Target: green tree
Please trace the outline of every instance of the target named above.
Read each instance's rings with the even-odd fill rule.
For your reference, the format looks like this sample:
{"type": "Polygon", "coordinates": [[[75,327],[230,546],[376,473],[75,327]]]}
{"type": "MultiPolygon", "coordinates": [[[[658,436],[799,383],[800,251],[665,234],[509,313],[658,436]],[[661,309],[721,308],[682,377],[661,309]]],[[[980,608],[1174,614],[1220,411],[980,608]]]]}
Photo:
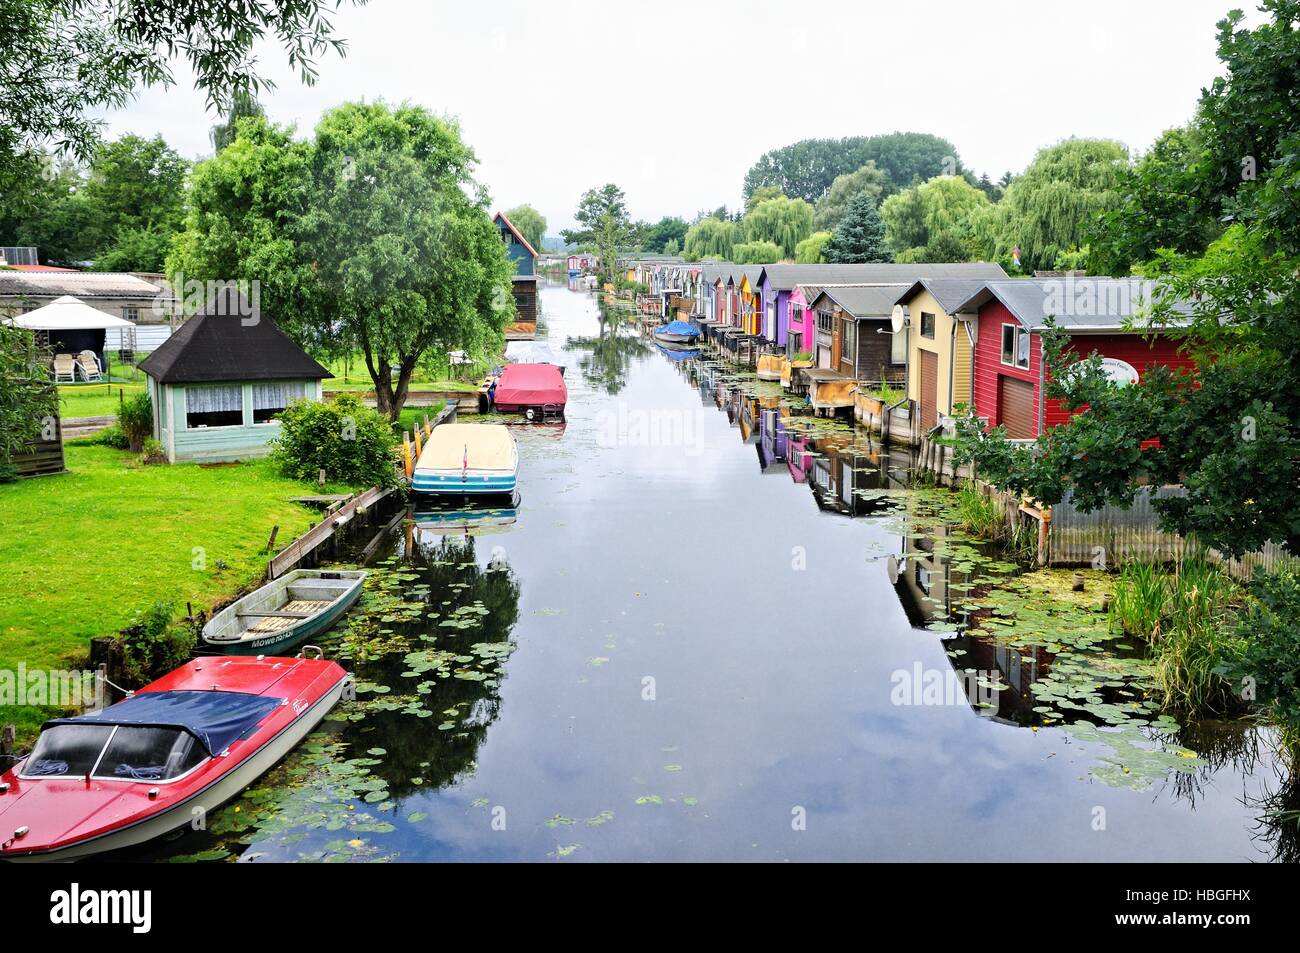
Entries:
{"type": "Polygon", "coordinates": [[[622,190],[611,182],[601,187],[588,190],[581,199],[575,218],[581,227],[562,231],[565,241],[575,245],[591,248],[598,255],[604,274],[613,277],[619,252],[631,246],[636,232],[626,209],[625,195],[622,190]]]}
{"type": "Polygon", "coordinates": [[[245,89],[237,89],[232,93],[229,104],[222,112],[221,121],[211,127],[209,137],[215,152],[219,152],[233,142],[237,134],[237,127],[239,119],[265,116],[265,110],[252,92],[245,89]]]}
{"type": "Polygon", "coordinates": [[[855,263],[888,262],[893,260],[893,256],[885,240],[885,225],[870,195],[862,194],[852,200],[831,240],[825,245],[824,254],[829,263],[855,263]]]}
{"type": "Polygon", "coordinates": [[[80,200],[87,205],[99,234],[95,236],[99,253],[95,255],[95,268],[102,271],[162,271],[169,244],[182,224],[184,213],[184,190],[189,164],[158,135],[148,140],[132,134],[97,147],[88,182],[80,192],[80,200]]]}
{"type": "Polygon", "coordinates": [[[913,186],[886,199],[880,210],[886,229],[887,242],[900,261],[962,261],[970,257],[962,242],[973,233],[976,220],[992,207],[985,193],[960,176],[941,176],[913,186]]]}
{"type": "Polygon", "coordinates": [[[543,240],[548,222],[543,215],[530,205],[524,204],[508,210],[505,214],[510,221],[539,253],[543,250],[543,240]]]}
{"type": "Polygon", "coordinates": [[[759,187],[746,196],[744,211],[747,215],[758,204],[772,199],[783,198],[785,197],[779,187],[772,185],[767,185],[759,187]]]}
{"type": "Polygon", "coordinates": [[[802,264],[817,264],[826,262],[825,247],[833,237],[833,233],[829,231],[817,231],[796,246],[795,261],[802,264]]]}
{"type": "Polygon", "coordinates": [[[94,111],[124,106],[138,86],[173,83],[172,62],[183,59],[212,106],[225,109],[237,91],[251,92],[275,85],[256,71],[255,48],[272,39],[282,47],[305,83],[315,82],[317,57],[329,51],[344,52],[344,42],[334,35],[329,15],[336,5],[320,0],[269,0],[257,3],[209,0],[0,0],[0,88],[23,91],[21,96],[0,97],[0,157],[9,157],[48,144],[90,159],[101,126],[94,111]]]}
{"type": "Polygon", "coordinates": [[[763,240],[756,240],[735,245],[733,251],[733,259],[738,264],[769,264],[781,261],[784,256],[783,249],[774,242],[763,240]]]}
{"type": "Polygon", "coordinates": [[[741,239],[739,226],[734,222],[714,217],[708,217],[691,226],[685,237],[683,254],[689,261],[699,261],[707,259],[732,260],[733,248],[741,239]]]}
{"type": "Polygon", "coordinates": [[[843,216],[851,200],[860,194],[868,194],[877,205],[892,187],[890,177],[871,160],[856,171],[836,177],[826,194],[819,199],[815,206],[814,227],[822,231],[833,231],[843,216]]]}
{"type": "Polygon", "coordinates": [[[888,174],[894,188],[904,187],[916,177],[924,180],[940,174],[961,174],[963,169],[955,147],[946,139],[923,133],[899,132],[885,135],[836,139],[807,139],[764,154],[747,173],[743,184],[746,199],[765,186],[775,187],[781,194],[815,203],[828,191],[838,176],[854,172],[870,161],[888,174]]]}
{"type": "MultiPolygon", "coordinates": [[[[1145,321],[1164,327],[1190,307],[1190,327],[1173,327],[1197,359],[1197,370],[1180,374],[1158,368],[1148,370],[1138,385],[1118,388],[1106,381],[1096,357],[1074,362],[1052,334],[1047,339],[1052,391],[1069,407],[1088,410],[1050,431],[1029,448],[1011,445],[997,433],[979,440],[973,420],[964,423],[966,450],[984,476],[1009,489],[1019,488],[1050,504],[1070,488],[1083,508],[1129,503],[1140,485],[1183,484],[1187,496],[1155,500],[1164,529],[1188,535],[1227,554],[1241,554],[1272,539],[1300,552],[1300,334],[1300,114],[1291,106],[1300,96],[1299,0],[1264,0],[1263,9],[1272,19],[1251,30],[1241,28],[1243,14],[1235,11],[1219,24],[1218,50],[1224,73],[1203,90],[1193,131],[1203,148],[1195,164],[1206,195],[1231,215],[1234,222],[1202,251],[1187,254],[1156,248],[1153,270],[1164,273],[1145,321]],[[1253,160],[1254,179],[1242,175],[1244,156],[1253,160]]],[[[1127,184],[1133,191],[1120,207],[1149,195],[1153,207],[1187,185],[1186,169],[1175,162],[1156,162],[1127,184]]],[[[1123,215],[1106,218],[1108,228],[1125,228],[1123,215]]]]}
{"type": "Polygon", "coordinates": [[[678,250],[684,242],[688,229],[688,225],[683,218],[665,216],[653,225],[648,227],[642,237],[642,247],[644,251],[652,253],[677,254],[677,250],[669,252],[667,245],[671,244],[678,250]]]}
{"type": "Polygon", "coordinates": [[[742,231],[747,242],[771,242],[779,248],[783,257],[792,258],[798,243],[808,237],[813,231],[813,206],[800,199],[790,199],[780,196],[759,202],[751,208],[742,221],[742,231]]]}
{"type": "Polygon", "coordinates": [[[1086,244],[1088,233],[1099,216],[1116,206],[1121,179],[1128,162],[1126,147],[1114,140],[1073,138],[1040,150],[1027,169],[1006,188],[1004,198],[994,208],[991,230],[995,246],[992,252],[1000,258],[1009,255],[1013,248],[1020,248],[1022,264],[1028,269],[1051,269],[1062,254],[1078,250],[1086,244]]]}

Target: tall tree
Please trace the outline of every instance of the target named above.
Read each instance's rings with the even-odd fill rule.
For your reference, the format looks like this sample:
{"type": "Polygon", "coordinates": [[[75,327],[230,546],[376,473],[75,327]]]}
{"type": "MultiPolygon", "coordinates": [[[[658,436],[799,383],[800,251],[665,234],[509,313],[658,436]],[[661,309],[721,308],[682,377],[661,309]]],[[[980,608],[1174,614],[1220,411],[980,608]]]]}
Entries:
{"type": "Polygon", "coordinates": [[[642,235],[642,250],[653,253],[678,254],[677,250],[669,253],[668,246],[671,242],[678,251],[684,241],[689,227],[683,218],[665,216],[653,225],[648,227],[642,235]]]}
{"type": "MultiPolygon", "coordinates": [[[[1231,212],[1232,224],[1202,251],[1186,254],[1158,247],[1146,267],[1164,273],[1145,321],[1182,333],[1198,362],[1196,371],[1180,374],[1152,367],[1137,385],[1117,388],[1102,375],[1097,357],[1075,363],[1049,335],[1048,361],[1053,391],[1068,406],[1088,410],[1051,430],[1030,449],[1009,444],[999,433],[977,438],[975,421],[965,423],[967,450],[986,479],[1052,504],[1070,487],[1082,508],[1131,503],[1140,485],[1183,484],[1187,495],[1153,500],[1165,528],[1236,556],[1272,539],[1300,552],[1300,280],[1300,114],[1292,106],[1300,97],[1300,0],[1265,0],[1262,8],[1271,18],[1254,29],[1242,29],[1242,14],[1236,10],[1219,23],[1218,50],[1224,73],[1202,91],[1193,137],[1204,145],[1195,163],[1197,191],[1231,212]],[[1169,325],[1181,316],[1176,303],[1191,310],[1190,328],[1169,325]]],[[[1120,207],[1158,206],[1188,186],[1185,166],[1161,160],[1130,181],[1120,207]]],[[[1126,215],[1107,217],[1109,228],[1126,228],[1126,215]]]]}
{"type": "Polygon", "coordinates": [[[814,225],[817,230],[832,231],[838,225],[851,200],[860,194],[868,194],[878,204],[892,187],[889,175],[877,166],[872,160],[858,170],[835,178],[826,194],[816,203],[814,225]]]}
{"type": "Polygon", "coordinates": [[[853,172],[871,161],[888,174],[894,188],[903,188],[915,178],[927,179],[939,174],[956,175],[964,171],[955,147],[946,139],[923,133],[898,132],[885,135],[836,139],[807,139],[764,154],[746,174],[743,191],[747,198],[760,188],[767,186],[776,187],[784,195],[815,203],[829,190],[836,177],[853,172]]]}
{"type": "Polygon", "coordinates": [[[856,263],[889,262],[893,260],[893,256],[885,240],[885,226],[874,202],[869,195],[862,194],[852,200],[838,228],[824,249],[825,259],[831,263],[856,263]]]}
{"type": "Polygon", "coordinates": [[[826,262],[825,247],[833,237],[833,233],[829,231],[817,231],[796,246],[795,259],[797,263],[806,264],[817,264],[826,262]]]}
{"type": "Polygon", "coordinates": [[[783,257],[793,258],[797,244],[809,236],[813,230],[814,208],[806,201],[780,196],[756,203],[742,220],[742,229],[747,242],[770,242],[778,247],[783,257]]]}
{"type": "Polygon", "coordinates": [[[235,139],[239,119],[265,116],[265,110],[252,92],[245,89],[238,89],[233,92],[228,106],[222,112],[221,120],[210,128],[209,137],[215,153],[225,148],[235,139]]]}
{"type": "Polygon", "coordinates": [[[880,212],[886,226],[886,240],[900,261],[962,261],[970,257],[962,243],[972,234],[976,220],[992,207],[985,193],[960,176],[939,176],[891,196],[881,205],[880,212]]]}
{"type": "Polygon", "coordinates": [[[524,204],[508,210],[505,214],[510,221],[539,253],[543,250],[543,241],[547,225],[547,221],[543,215],[530,205],[524,204]]]}
{"type": "Polygon", "coordinates": [[[574,217],[581,227],[562,231],[565,241],[594,250],[600,260],[602,271],[610,278],[614,275],[619,252],[629,247],[637,234],[626,208],[625,195],[615,184],[609,183],[601,187],[588,190],[582,197],[574,217]]]}
{"type": "Polygon", "coordinates": [[[254,48],[273,37],[306,84],[316,81],[315,61],[327,51],[344,52],[344,42],[334,35],[329,10],[351,0],[266,0],[254,3],[231,0],[0,0],[0,88],[23,93],[0,98],[0,158],[48,145],[90,159],[100,126],[95,111],[124,105],[138,86],[173,83],[172,60],[183,58],[212,107],[227,108],[233,94],[273,87],[274,83],[258,72],[254,48]]]}
{"type": "Polygon", "coordinates": [[[158,136],[147,139],[132,134],[97,147],[88,182],[79,197],[89,207],[100,233],[96,238],[99,251],[94,257],[96,269],[102,271],[162,271],[169,245],[181,226],[184,214],[184,187],[190,164],[158,136]]]}
{"type": "Polygon", "coordinates": [[[715,217],[707,217],[691,226],[685,237],[683,254],[688,260],[697,261],[709,259],[730,260],[735,246],[742,238],[740,227],[734,222],[715,217]]]}
{"type": "Polygon", "coordinates": [[[785,256],[781,246],[773,242],[765,240],[757,240],[737,244],[733,250],[733,260],[738,264],[769,264],[781,261],[785,256]]]}

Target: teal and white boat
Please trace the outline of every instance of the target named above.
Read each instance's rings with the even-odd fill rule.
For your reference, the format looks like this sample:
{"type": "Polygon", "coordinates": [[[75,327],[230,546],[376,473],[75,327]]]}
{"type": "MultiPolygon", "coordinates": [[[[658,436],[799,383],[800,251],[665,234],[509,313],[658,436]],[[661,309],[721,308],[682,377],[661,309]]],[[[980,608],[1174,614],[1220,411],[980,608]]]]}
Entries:
{"type": "Polygon", "coordinates": [[[512,496],[517,488],[518,450],[514,438],[506,426],[499,424],[443,424],[433,429],[413,469],[412,488],[416,494],[451,496],[512,496]]]}
{"type": "Polygon", "coordinates": [[[301,569],[290,572],[240,599],[214,616],[202,629],[203,647],[223,654],[238,655],[279,655],[287,653],[309,638],[331,628],[358,599],[367,573],[363,571],[335,571],[301,569]]]}

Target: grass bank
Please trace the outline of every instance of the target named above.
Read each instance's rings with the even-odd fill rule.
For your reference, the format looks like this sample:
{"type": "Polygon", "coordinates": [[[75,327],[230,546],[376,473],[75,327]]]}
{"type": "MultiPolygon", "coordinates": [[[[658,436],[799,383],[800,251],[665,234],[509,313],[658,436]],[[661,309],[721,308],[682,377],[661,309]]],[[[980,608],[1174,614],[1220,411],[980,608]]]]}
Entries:
{"type": "MultiPolygon", "coordinates": [[[[278,525],[280,546],[305,530],[319,515],[289,499],[315,492],[301,483],[281,477],[268,460],[207,467],[191,464],[145,467],[131,454],[105,447],[73,443],[66,446],[67,474],[0,485],[0,571],[5,581],[0,590],[0,668],[13,669],[21,660],[30,669],[67,669],[85,657],[92,636],[113,634],[127,624],[135,612],[159,600],[194,604],[196,610],[229,598],[256,580],[264,570],[267,556],[261,551],[273,526],[278,525]]],[[[44,715],[37,710],[0,707],[0,723],[14,721],[22,732],[34,730],[44,715]]]]}

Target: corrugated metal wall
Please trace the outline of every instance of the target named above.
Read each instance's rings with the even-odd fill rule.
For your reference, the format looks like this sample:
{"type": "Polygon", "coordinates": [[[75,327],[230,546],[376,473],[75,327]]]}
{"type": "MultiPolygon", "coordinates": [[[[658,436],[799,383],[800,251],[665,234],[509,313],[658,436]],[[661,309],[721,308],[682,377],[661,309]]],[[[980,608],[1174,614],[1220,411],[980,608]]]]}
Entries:
{"type": "MultiPolygon", "coordinates": [[[[1054,565],[1097,565],[1102,559],[1109,568],[1130,559],[1175,559],[1183,552],[1184,538],[1160,531],[1158,516],[1152,504],[1152,497],[1161,498],[1186,495],[1183,487],[1161,487],[1153,492],[1149,489],[1140,490],[1129,510],[1109,505],[1090,513],[1081,512],[1073,505],[1073,491],[1068,491],[1064,500],[1052,508],[1049,562],[1054,565]]],[[[1297,565],[1300,561],[1279,545],[1269,544],[1257,553],[1248,554],[1240,560],[1222,560],[1229,572],[1240,579],[1248,579],[1256,567],[1273,570],[1288,564],[1297,565]]]]}

